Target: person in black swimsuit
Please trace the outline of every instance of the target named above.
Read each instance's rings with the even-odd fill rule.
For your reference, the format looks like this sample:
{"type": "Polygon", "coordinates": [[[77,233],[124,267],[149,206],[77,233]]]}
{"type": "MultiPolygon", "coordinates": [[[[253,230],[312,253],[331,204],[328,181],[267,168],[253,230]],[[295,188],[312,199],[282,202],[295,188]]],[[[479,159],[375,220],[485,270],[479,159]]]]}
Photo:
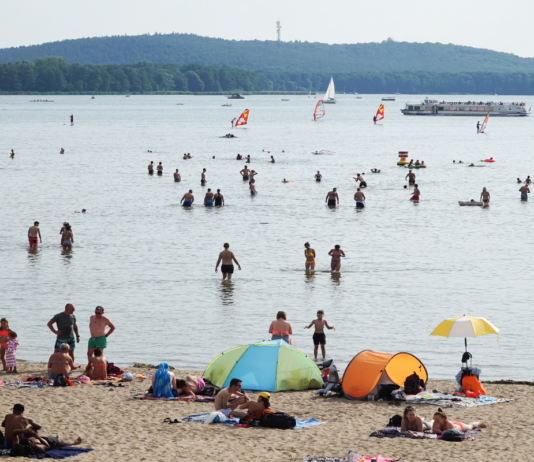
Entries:
{"type": "Polygon", "coordinates": [[[217,193],[215,194],[214,201],[215,201],[214,204],[216,206],[224,206],[224,196],[220,193],[220,189],[217,189],[217,193]]]}
{"type": "Polygon", "coordinates": [[[316,182],[320,182],[322,178],[322,174],[321,176],[320,171],[317,171],[317,174],[315,176],[316,182]]]}
{"type": "Polygon", "coordinates": [[[148,166],[148,174],[153,175],[154,171],[154,167],[153,162],[152,160],[148,166]]]}

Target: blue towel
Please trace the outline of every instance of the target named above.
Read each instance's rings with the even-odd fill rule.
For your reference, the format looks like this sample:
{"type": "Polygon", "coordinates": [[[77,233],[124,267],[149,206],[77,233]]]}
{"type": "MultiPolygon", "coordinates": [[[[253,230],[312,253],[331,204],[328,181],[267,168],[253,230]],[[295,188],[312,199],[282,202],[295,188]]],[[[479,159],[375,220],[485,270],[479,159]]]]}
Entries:
{"type": "Polygon", "coordinates": [[[296,418],[296,422],[297,422],[295,429],[304,428],[314,426],[322,425],[328,423],[325,421],[318,421],[314,418],[312,418],[306,421],[301,419],[296,418]]]}
{"type": "Polygon", "coordinates": [[[93,451],[94,449],[90,448],[70,447],[62,447],[60,448],[54,449],[41,454],[28,455],[27,457],[37,459],[51,458],[54,459],[65,459],[76,456],[80,454],[93,451]]]}
{"type": "MultiPolygon", "coordinates": [[[[308,420],[304,420],[296,418],[296,425],[295,429],[304,428],[326,424],[326,421],[317,421],[314,417],[308,420]]],[[[185,421],[200,422],[204,422],[205,418],[209,415],[209,413],[205,414],[191,415],[181,419],[185,421]]],[[[239,418],[234,417],[233,419],[229,419],[224,422],[219,422],[228,425],[234,425],[239,423],[239,418]]]]}
{"type": "Polygon", "coordinates": [[[174,399],[172,392],[171,382],[171,378],[169,372],[169,366],[165,361],[159,365],[159,369],[155,373],[153,385],[153,396],[156,398],[163,398],[174,399]]]}

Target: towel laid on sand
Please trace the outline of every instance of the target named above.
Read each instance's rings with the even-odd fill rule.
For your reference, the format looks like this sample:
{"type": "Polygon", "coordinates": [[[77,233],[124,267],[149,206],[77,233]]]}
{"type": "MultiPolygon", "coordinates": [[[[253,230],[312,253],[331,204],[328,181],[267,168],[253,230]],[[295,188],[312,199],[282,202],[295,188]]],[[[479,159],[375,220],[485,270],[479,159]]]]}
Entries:
{"type": "MultiPolygon", "coordinates": [[[[392,438],[400,438],[423,439],[441,440],[441,435],[434,434],[430,432],[421,432],[417,433],[417,436],[409,435],[402,433],[400,427],[388,427],[376,431],[371,433],[370,437],[385,438],[383,437],[392,438]]],[[[466,437],[464,441],[473,441],[477,439],[480,435],[482,430],[478,428],[464,432],[466,437]]]]}
{"type": "MultiPolygon", "coordinates": [[[[295,417],[296,421],[296,425],[294,429],[304,428],[326,424],[326,421],[317,421],[316,419],[312,418],[306,421],[295,417]]],[[[211,413],[207,413],[205,414],[191,415],[186,417],[181,420],[185,421],[196,422],[202,422],[202,424],[211,413]]],[[[234,417],[231,419],[229,419],[223,422],[218,422],[227,425],[234,425],[239,423],[239,418],[234,417]]]]}
{"type": "Polygon", "coordinates": [[[51,458],[54,459],[65,459],[76,456],[80,454],[90,452],[95,450],[91,448],[69,447],[63,447],[48,451],[42,454],[29,455],[26,457],[37,459],[51,458]]]}
{"type": "MultiPolygon", "coordinates": [[[[300,462],[346,462],[346,457],[337,458],[320,456],[309,455],[300,462]]],[[[365,462],[370,462],[374,457],[376,460],[376,462],[395,462],[401,459],[399,458],[384,458],[381,454],[375,457],[365,456],[365,462]]]]}
{"type": "Polygon", "coordinates": [[[479,398],[471,398],[455,395],[440,393],[433,393],[423,392],[416,395],[408,395],[406,401],[407,404],[427,404],[442,407],[455,407],[467,409],[472,407],[502,403],[513,401],[513,399],[494,398],[483,395],[479,396],[479,398]]]}
{"type": "Polygon", "coordinates": [[[179,396],[175,398],[156,398],[151,394],[146,394],[138,396],[133,396],[134,399],[145,400],[168,401],[174,401],[197,402],[215,402],[215,397],[208,397],[200,395],[190,396],[192,395],[183,396],[179,396]]]}

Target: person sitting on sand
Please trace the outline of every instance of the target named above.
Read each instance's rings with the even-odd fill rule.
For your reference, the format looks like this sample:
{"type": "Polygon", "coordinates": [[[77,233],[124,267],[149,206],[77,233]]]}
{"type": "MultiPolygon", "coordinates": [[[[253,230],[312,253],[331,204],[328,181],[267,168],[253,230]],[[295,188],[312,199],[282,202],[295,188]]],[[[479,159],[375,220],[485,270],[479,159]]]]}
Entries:
{"type": "Polygon", "coordinates": [[[432,433],[438,434],[442,434],[446,430],[451,429],[455,429],[459,430],[463,432],[477,428],[488,428],[486,424],[482,422],[477,421],[467,424],[461,422],[453,421],[449,420],[444,412],[440,406],[434,416],[434,422],[432,428],[432,433]]]}
{"type": "Polygon", "coordinates": [[[62,343],[60,346],[60,351],[52,354],[49,359],[47,367],[48,369],[48,374],[51,379],[55,379],[62,375],[67,378],[72,371],[81,367],[81,365],[74,365],[73,360],[69,354],[70,346],[66,343],[62,343]]]}
{"type": "Polygon", "coordinates": [[[94,356],[90,358],[87,366],[85,370],[85,375],[92,379],[105,379],[107,376],[107,358],[103,354],[102,350],[98,347],[94,349],[93,354],[94,356]]]}
{"type": "Polygon", "coordinates": [[[292,328],[291,323],[287,321],[287,314],[283,311],[279,311],[276,316],[276,320],[272,322],[269,328],[269,332],[272,333],[271,340],[279,340],[281,339],[290,344],[290,335],[292,335],[292,328]]]}
{"type": "Polygon", "coordinates": [[[177,394],[177,387],[176,380],[175,376],[173,372],[169,372],[169,367],[168,363],[164,362],[160,364],[158,369],[154,375],[152,381],[152,393],[154,398],[166,398],[173,399],[177,394]]]}
{"type": "Polygon", "coordinates": [[[11,447],[15,444],[18,444],[23,433],[29,430],[37,431],[42,428],[42,427],[31,418],[24,416],[24,406],[21,404],[15,404],[13,408],[13,413],[5,416],[1,426],[5,428],[5,440],[7,447],[11,447]]]}
{"type": "Polygon", "coordinates": [[[260,420],[264,415],[270,413],[275,413],[270,407],[270,393],[266,392],[261,392],[258,396],[258,401],[252,401],[252,400],[247,403],[240,405],[239,409],[248,409],[248,414],[240,419],[240,423],[247,423],[254,419],[260,420]]]}
{"type": "Polygon", "coordinates": [[[413,435],[415,433],[420,433],[431,429],[431,425],[424,419],[417,415],[415,407],[411,406],[407,406],[404,411],[402,418],[401,428],[401,432],[409,435],[413,435]]]}
{"type": "Polygon", "coordinates": [[[221,412],[224,415],[229,418],[230,414],[236,417],[243,417],[247,415],[247,413],[234,410],[251,400],[245,394],[240,392],[242,384],[241,380],[237,378],[232,378],[228,387],[221,389],[217,395],[214,403],[215,411],[221,412]],[[229,401],[233,394],[239,396],[230,403],[229,401]]]}
{"type": "Polygon", "coordinates": [[[206,386],[204,379],[200,377],[186,376],[185,380],[181,379],[177,379],[176,383],[178,395],[189,395],[194,396],[200,393],[206,386]]]}

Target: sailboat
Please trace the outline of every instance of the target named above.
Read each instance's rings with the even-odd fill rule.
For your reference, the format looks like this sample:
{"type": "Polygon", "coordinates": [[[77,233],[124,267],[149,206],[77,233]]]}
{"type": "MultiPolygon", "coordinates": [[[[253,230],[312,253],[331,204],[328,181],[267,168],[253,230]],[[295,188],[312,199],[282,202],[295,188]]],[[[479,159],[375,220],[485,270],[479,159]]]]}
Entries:
{"type": "Polygon", "coordinates": [[[331,76],[331,80],[327,89],[325,95],[323,99],[323,103],[328,104],[336,104],[337,102],[335,98],[335,88],[333,79],[331,76]]]}
{"type": "Polygon", "coordinates": [[[315,108],[314,113],[314,121],[321,118],[325,116],[325,109],[323,104],[323,100],[319,100],[315,108]]]}
{"type": "Polygon", "coordinates": [[[385,105],[381,104],[378,109],[376,114],[374,117],[374,123],[375,123],[383,119],[384,119],[384,106],[385,105]]]}
{"type": "Polygon", "coordinates": [[[480,128],[479,127],[478,133],[484,133],[484,131],[487,125],[489,118],[489,112],[488,112],[486,117],[483,123],[480,128]]]}

